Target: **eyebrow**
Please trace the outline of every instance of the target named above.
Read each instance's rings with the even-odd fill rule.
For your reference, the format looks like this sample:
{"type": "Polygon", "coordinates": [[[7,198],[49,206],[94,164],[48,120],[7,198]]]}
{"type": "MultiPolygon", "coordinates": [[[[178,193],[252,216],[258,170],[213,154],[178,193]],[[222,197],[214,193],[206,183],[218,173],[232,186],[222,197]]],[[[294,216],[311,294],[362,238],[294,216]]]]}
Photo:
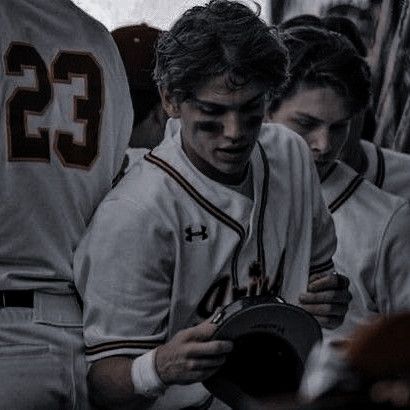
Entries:
{"type": "Polygon", "coordinates": [[[243,103],[239,104],[225,105],[207,101],[205,100],[199,99],[195,97],[191,97],[191,100],[197,104],[203,105],[208,107],[212,109],[223,110],[242,109],[261,99],[265,94],[266,93],[262,92],[257,95],[256,96],[251,98],[243,103]]]}
{"type": "MultiPolygon", "coordinates": [[[[309,114],[297,111],[295,111],[295,115],[301,116],[313,121],[317,122],[321,122],[322,120],[319,118],[309,115],[309,114]]],[[[335,122],[336,124],[345,122],[350,120],[353,116],[353,114],[345,118],[343,118],[335,122]]]]}

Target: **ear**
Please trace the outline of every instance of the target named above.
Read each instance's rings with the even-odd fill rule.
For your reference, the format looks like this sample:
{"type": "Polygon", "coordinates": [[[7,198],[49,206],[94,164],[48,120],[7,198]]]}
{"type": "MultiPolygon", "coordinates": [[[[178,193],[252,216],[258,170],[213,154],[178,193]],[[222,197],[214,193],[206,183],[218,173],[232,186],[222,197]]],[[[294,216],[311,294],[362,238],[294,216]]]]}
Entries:
{"type": "Polygon", "coordinates": [[[175,118],[179,118],[180,116],[180,104],[176,101],[175,97],[172,96],[166,88],[160,87],[159,90],[160,95],[161,99],[161,103],[163,108],[168,115],[170,117],[175,118]]]}

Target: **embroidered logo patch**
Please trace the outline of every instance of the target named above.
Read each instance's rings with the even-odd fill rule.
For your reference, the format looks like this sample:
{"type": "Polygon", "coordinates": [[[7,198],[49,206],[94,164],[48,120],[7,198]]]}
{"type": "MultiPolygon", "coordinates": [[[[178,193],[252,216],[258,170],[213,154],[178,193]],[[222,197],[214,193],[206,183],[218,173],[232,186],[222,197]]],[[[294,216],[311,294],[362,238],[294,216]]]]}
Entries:
{"type": "Polygon", "coordinates": [[[185,239],[186,241],[191,242],[192,242],[194,237],[198,237],[199,238],[203,241],[207,239],[208,237],[207,231],[207,227],[203,225],[201,225],[201,230],[199,231],[193,231],[191,226],[190,226],[185,229],[185,235],[186,233],[185,239]]]}

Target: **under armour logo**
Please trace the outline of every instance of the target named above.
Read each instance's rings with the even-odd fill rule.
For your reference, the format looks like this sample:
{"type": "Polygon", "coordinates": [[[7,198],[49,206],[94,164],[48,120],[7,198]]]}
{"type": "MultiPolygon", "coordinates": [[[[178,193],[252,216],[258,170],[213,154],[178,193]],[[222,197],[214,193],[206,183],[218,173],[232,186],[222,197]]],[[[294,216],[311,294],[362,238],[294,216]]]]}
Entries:
{"type": "Polygon", "coordinates": [[[208,237],[208,235],[206,231],[207,230],[206,226],[201,225],[201,231],[193,232],[191,226],[185,229],[186,237],[185,236],[186,241],[192,242],[193,238],[193,237],[197,236],[201,237],[202,240],[206,240],[208,237]]]}

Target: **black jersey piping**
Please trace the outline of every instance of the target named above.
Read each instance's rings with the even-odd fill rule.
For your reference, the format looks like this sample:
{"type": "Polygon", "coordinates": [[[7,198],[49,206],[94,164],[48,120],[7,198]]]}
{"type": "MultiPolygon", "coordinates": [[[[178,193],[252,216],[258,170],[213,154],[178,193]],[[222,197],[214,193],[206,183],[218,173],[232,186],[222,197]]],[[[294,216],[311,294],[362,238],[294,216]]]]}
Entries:
{"type": "Polygon", "coordinates": [[[383,153],[380,147],[376,145],[377,161],[377,171],[374,184],[379,188],[382,189],[383,183],[384,185],[385,175],[385,161],[383,153]]]}
{"type": "Polygon", "coordinates": [[[266,273],[266,264],[264,246],[263,242],[264,224],[264,217],[268,198],[269,182],[269,164],[267,159],[266,154],[263,148],[259,142],[257,142],[260,149],[264,170],[264,175],[262,192],[261,205],[259,213],[258,228],[257,238],[258,258],[262,271],[265,276],[266,273]]]}
{"type": "Polygon", "coordinates": [[[329,204],[328,208],[329,210],[332,214],[344,204],[352,195],[360,185],[363,181],[363,177],[360,175],[356,175],[348,185],[342,192],[333,202],[329,204]]]}

